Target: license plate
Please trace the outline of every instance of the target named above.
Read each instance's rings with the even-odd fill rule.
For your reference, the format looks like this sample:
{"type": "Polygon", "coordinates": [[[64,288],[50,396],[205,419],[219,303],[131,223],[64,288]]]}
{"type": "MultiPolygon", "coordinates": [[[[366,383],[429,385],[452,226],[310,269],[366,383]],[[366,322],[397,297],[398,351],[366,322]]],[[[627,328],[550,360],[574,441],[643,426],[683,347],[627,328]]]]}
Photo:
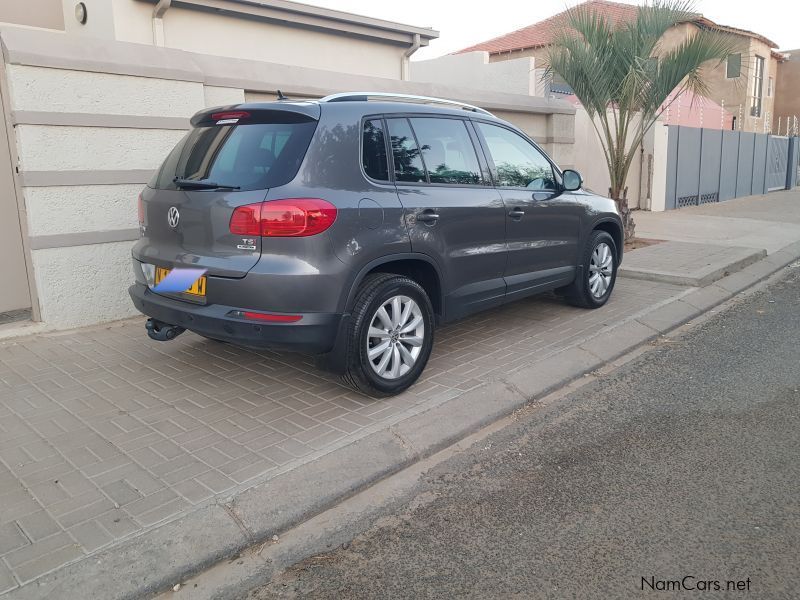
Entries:
{"type": "MultiPolygon", "coordinates": [[[[207,277],[204,275],[193,283],[191,287],[186,290],[183,293],[199,297],[206,297],[206,283],[207,277]]],[[[156,286],[170,273],[171,269],[160,267],[155,267],[154,286],[156,286]]]]}

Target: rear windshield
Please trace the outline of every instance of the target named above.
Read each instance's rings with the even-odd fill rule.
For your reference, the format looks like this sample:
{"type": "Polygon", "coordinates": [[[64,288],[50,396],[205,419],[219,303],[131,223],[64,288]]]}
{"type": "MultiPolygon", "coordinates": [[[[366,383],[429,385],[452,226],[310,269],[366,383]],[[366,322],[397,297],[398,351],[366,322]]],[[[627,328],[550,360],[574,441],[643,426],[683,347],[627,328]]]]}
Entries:
{"type": "Polygon", "coordinates": [[[264,189],[284,185],[294,178],[306,153],[316,126],[316,120],[291,123],[261,123],[195,127],[183,138],[169,155],[149,185],[156,189],[176,189],[175,178],[212,182],[225,186],[231,186],[246,190],[264,189]]]}

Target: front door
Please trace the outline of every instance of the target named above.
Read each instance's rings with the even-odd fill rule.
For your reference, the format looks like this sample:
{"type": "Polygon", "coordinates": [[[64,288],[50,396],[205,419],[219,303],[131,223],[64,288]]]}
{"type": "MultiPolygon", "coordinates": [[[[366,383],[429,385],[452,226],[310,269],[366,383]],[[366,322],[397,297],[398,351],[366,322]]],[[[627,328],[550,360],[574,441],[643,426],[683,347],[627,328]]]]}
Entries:
{"type": "Polygon", "coordinates": [[[22,243],[19,213],[15,192],[8,134],[5,120],[0,106],[0,281],[2,285],[2,293],[0,293],[0,324],[5,320],[3,313],[30,308],[31,303],[22,243]]]}
{"type": "Polygon", "coordinates": [[[581,208],[571,194],[562,192],[552,164],[535,145],[511,129],[498,125],[475,120],[476,127],[489,154],[490,167],[503,199],[506,211],[508,259],[504,272],[508,298],[521,297],[558,284],[572,282],[577,264],[581,208]]]}
{"type": "Polygon", "coordinates": [[[502,303],[505,293],[503,274],[506,261],[505,238],[505,208],[500,194],[488,181],[479,162],[473,139],[464,120],[457,118],[417,116],[387,119],[394,159],[396,187],[405,213],[412,251],[430,256],[439,264],[443,277],[446,320],[450,320],[502,303]]]}

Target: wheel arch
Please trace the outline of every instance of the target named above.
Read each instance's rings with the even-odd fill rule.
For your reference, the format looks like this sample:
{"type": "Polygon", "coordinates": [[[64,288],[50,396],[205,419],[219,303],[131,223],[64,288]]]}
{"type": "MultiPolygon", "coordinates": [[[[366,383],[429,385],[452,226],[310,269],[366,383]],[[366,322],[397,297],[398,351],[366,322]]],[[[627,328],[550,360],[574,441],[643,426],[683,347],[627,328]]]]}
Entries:
{"type": "Polygon", "coordinates": [[[617,259],[618,265],[622,261],[624,246],[624,236],[621,223],[619,223],[615,220],[610,218],[599,220],[593,223],[591,231],[604,231],[610,234],[614,241],[617,251],[617,259]]]}
{"type": "Polygon", "coordinates": [[[443,288],[443,280],[440,268],[430,256],[419,253],[404,253],[379,258],[372,261],[363,266],[349,286],[344,304],[345,311],[349,312],[353,307],[358,289],[365,277],[372,273],[381,272],[390,273],[407,276],[417,282],[427,293],[431,301],[437,322],[442,320],[444,315],[443,288]]]}

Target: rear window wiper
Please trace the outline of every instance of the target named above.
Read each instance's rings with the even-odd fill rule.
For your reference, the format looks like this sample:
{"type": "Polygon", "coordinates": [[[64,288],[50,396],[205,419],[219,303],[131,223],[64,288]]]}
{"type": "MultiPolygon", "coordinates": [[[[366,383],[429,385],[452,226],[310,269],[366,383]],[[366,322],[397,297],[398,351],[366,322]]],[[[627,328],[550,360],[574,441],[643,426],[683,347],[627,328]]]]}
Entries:
{"type": "Polygon", "coordinates": [[[212,181],[204,180],[194,180],[175,177],[172,182],[178,187],[184,189],[202,189],[206,190],[217,189],[223,189],[236,190],[240,189],[240,186],[233,186],[221,184],[212,181]]]}

